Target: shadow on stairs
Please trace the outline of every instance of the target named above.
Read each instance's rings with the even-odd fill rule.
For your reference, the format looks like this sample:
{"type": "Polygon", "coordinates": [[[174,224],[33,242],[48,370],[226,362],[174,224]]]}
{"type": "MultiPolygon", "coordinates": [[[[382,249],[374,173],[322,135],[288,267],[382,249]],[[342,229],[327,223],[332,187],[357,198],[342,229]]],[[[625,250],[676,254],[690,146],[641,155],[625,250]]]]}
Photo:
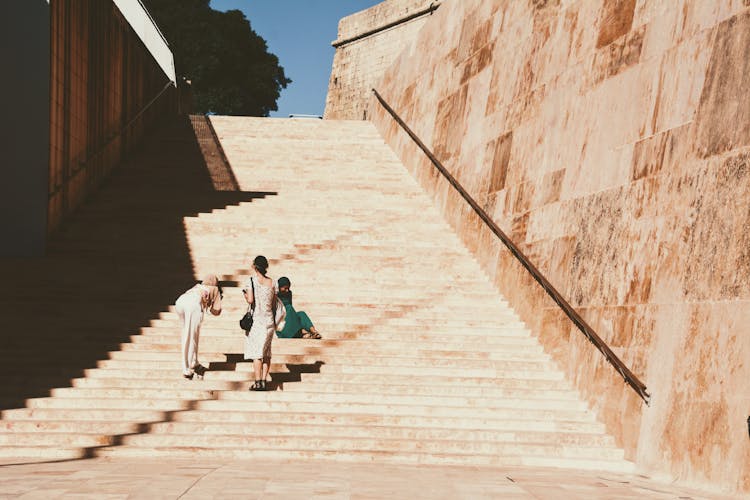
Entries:
{"type": "Polygon", "coordinates": [[[6,284],[0,292],[0,311],[3,348],[0,352],[0,361],[4,374],[4,383],[0,391],[0,409],[22,407],[27,398],[49,395],[51,388],[66,386],[114,350],[175,300],[180,293],[195,283],[193,263],[182,218],[240,203],[261,200],[276,192],[216,191],[188,118],[182,118],[166,124],[106,180],[98,191],[78,209],[67,224],[50,241],[47,254],[44,258],[0,259],[0,271],[6,284]]]}

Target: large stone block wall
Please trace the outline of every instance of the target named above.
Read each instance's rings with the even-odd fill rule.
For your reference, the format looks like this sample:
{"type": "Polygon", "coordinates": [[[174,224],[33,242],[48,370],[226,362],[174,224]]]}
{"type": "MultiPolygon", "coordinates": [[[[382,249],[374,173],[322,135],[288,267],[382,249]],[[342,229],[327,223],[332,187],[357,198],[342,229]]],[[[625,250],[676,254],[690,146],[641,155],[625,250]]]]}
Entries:
{"type": "Polygon", "coordinates": [[[750,0],[459,0],[447,0],[375,87],[511,238],[646,385],[653,398],[649,407],[630,389],[460,199],[372,96],[368,114],[412,173],[431,194],[497,285],[569,376],[632,459],[651,474],[662,472],[686,482],[709,484],[729,491],[750,491],[750,442],[747,422],[750,406],[750,0]]]}
{"type": "MultiPolygon", "coordinates": [[[[380,79],[402,50],[412,42],[424,24],[431,16],[427,14],[364,38],[347,43],[336,48],[329,84],[324,115],[325,119],[350,119],[359,120],[366,119],[368,99],[372,86],[380,79]]],[[[341,19],[339,23],[337,41],[344,41],[404,18],[429,7],[432,2],[428,0],[387,0],[375,6],[341,19]]]]}

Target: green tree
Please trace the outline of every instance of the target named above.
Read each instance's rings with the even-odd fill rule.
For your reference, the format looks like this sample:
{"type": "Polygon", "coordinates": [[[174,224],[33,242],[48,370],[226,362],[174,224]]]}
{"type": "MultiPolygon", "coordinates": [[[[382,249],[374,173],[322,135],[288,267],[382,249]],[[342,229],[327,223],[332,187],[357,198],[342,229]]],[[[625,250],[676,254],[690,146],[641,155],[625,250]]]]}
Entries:
{"type": "Polygon", "coordinates": [[[201,113],[211,112],[221,114],[257,116],[268,116],[269,112],[278,109],[276,103],[281,91],[292,81],[286,77],[277,57],[269,52],[265,40],[252,29],[250,23],[240,10],[222,12],[211,9],[209,0],[142,0],[165,36],[175,57],[175,64],[178,77],[190,80],[192,84],[195,111],[201,113]]]}

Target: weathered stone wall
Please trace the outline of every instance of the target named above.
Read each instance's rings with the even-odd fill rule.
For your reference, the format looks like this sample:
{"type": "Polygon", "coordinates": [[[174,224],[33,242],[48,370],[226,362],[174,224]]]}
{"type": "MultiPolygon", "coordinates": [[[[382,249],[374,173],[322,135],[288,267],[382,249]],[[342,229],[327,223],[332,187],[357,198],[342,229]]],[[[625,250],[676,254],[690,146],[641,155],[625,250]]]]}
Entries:
{"type": "Polygon", "coordinates": [[[420,183],[428,190],[497,284],[634,460],[648,473],[665,472],[687,482],[707,483],[732,491],[750,491],[750,444],[747,422],[750,404],[750,0],[497,0],[448,0],[420,32],[411,50],[402,53],[375,87],[569,301],[646,384],[653,400],[648,408],[492,236],[372,97],[368,114],[420,183]]]}
{"type": "MultiPolygon", "coordinates": [[[[371,87],[377,82],[403,49],[412,42],[423,25],[430,18],[428,14],[361,39],[336,47],[329,84],[324,115],[325,119],[366,119],[367,102],[371,87]]],[[[338,30],[337,42],[346,40],[396,21],[429,7],[432,2],[428,0],[387,0],[375,6],[346,17],[340,20],[338,30]]]]}

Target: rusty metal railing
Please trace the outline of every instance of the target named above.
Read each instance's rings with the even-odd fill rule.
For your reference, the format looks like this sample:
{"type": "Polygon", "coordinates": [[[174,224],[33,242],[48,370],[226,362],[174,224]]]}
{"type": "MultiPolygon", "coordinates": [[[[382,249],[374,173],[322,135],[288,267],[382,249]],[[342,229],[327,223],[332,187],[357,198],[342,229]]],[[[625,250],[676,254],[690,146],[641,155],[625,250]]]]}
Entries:
{"type": "Polygon", "coordinates": [[[564,312],[568,317],[624,379],[627,384],[649,405],[650,399],[646,386],[616,355],[596,333],[592,328],[529,260],[453,176],[374,88],[372,92],[383,107],[425,154],[436,168],[471,207],[480,218],[501,241],[511,253],[564,312]]]}

